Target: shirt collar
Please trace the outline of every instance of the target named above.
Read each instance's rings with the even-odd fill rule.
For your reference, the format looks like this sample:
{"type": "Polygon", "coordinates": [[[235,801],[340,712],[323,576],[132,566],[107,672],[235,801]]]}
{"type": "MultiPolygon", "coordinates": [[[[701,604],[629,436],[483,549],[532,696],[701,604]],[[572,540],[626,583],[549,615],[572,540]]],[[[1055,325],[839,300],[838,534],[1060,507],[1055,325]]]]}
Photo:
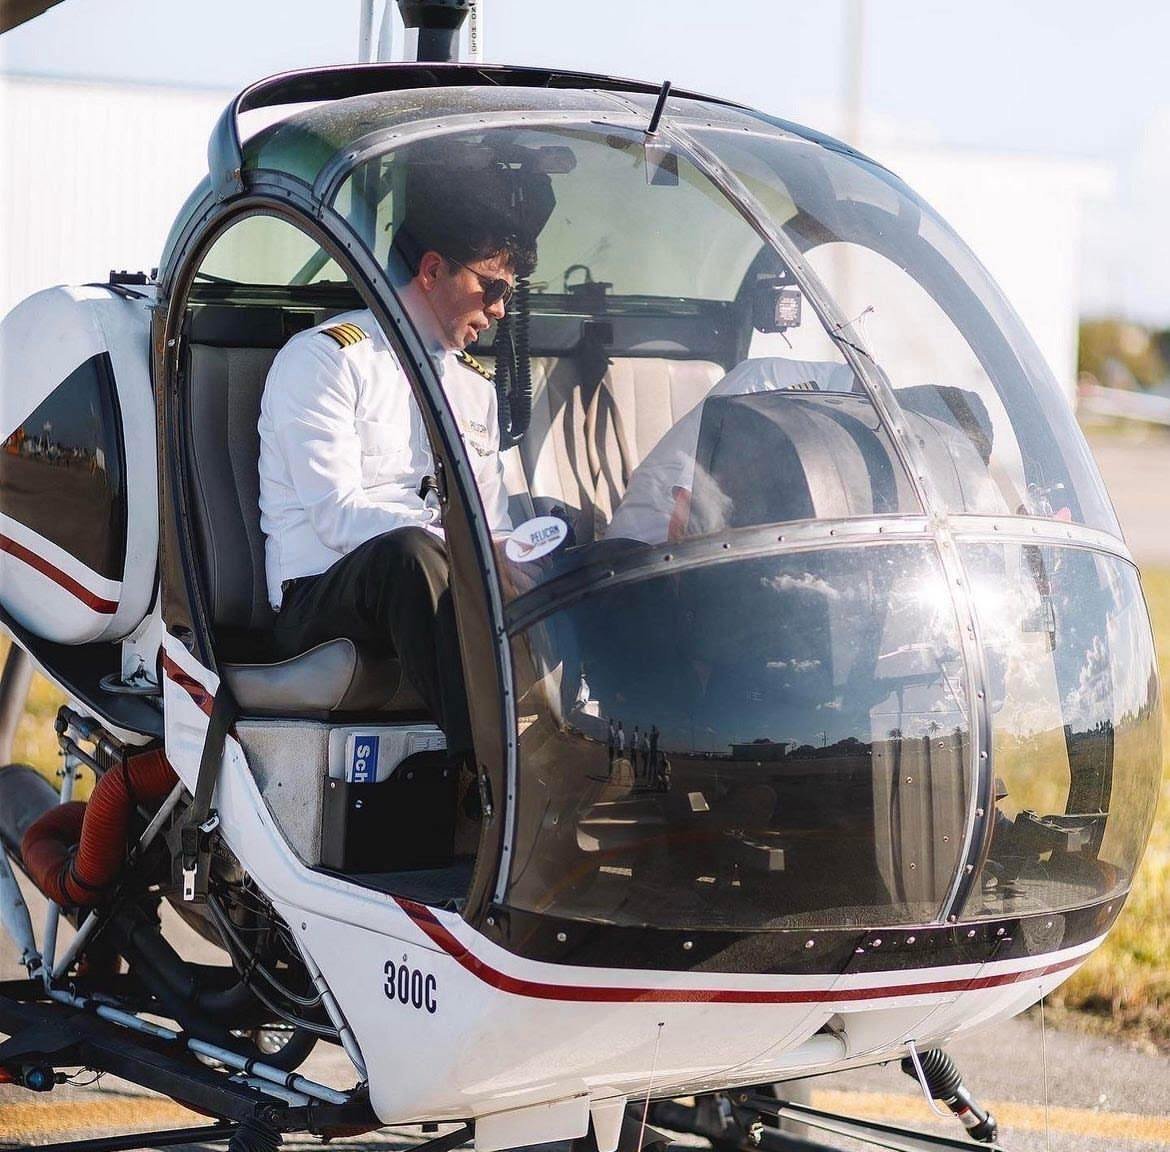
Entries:
{"type": "Polygon", "coordinates": [[[429,301],[413,279],[402,290],[401,299],[429,354],[440,372],[447,357],[454,354],[443,345],[442,333],[429,301]]]}

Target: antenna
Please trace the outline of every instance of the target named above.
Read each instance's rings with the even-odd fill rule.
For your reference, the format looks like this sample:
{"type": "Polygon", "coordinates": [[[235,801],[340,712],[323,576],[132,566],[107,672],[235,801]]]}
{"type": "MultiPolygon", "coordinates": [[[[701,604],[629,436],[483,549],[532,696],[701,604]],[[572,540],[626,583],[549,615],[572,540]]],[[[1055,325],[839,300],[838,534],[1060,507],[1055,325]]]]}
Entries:
{"type": "Polygon", "coordinates": [[[657,131],[671,87],[671,81],[665,80],[660,91],[649,125],[646,131],[646,135],[654,135],[657,131]]]}

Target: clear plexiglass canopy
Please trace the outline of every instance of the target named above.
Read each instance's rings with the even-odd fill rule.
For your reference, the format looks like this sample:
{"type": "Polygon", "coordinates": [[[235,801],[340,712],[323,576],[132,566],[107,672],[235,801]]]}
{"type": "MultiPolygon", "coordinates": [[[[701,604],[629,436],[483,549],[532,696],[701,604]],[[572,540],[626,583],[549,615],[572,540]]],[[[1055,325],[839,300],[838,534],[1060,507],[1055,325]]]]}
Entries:
{"type": "Polygon", "coordinates": [[[840,148],[696,102],[679,101],[654,139],[635,115],[557,112],[370,136],[335,182],[332,204],[384,266],[409,205],[412,171],[437,165],[470,193],[493,172],[514,182],[514,203],[551,192],[534,269],[510,304],[511,316],[472,351],[514,381],[503,432],[524,433],[505,454],[510,522],[497,525],[513,662],[519,749],[499,900],[525,912],[614,924],[688,928],[834,927],[1000,916],[1082,906],[1126,891],[1149,831],[1160,764],[1158,682],[1142,590],[1090,455],[1063,394],[1014,313],[976,260],[934,212],[885,169],[840,148]],[[531,397],[514,391],[527,361],[531,397]]]}

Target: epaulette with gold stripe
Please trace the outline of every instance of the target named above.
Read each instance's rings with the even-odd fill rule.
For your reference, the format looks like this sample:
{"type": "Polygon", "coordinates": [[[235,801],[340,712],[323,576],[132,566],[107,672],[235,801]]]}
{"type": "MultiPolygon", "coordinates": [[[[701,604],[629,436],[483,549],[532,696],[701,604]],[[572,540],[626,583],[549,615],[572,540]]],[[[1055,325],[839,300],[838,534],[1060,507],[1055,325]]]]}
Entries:
{"type": "Polygon", "coordinates": [[[457,355],[460,362],[486,379],[490,381],[494,381],[494,373],[482,364],[467,352],[463,350],[457,355]]]}
{"type": "Polygon", "coordinates": [[[353,345],[367,338],[368,334],[354,323],[342,323],[322,330],[322,334],[330,337],[342,348],[353,345]]]}

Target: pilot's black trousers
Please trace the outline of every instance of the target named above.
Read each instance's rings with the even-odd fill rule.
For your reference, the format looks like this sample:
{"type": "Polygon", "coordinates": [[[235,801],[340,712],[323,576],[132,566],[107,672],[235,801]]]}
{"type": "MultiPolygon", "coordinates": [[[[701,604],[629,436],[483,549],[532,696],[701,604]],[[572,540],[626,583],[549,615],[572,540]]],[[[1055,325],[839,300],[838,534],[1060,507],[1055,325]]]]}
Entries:
{"type": "Polygon", "coordinates": [[[449,749],[456,754],[468,753],[472,746],[466,693],[454,611],[449,590],[449,564],[445,544],[435,535],[419,527],[405,527],[373,538],[353,550],[320,575],[295,581],[286,591],[275,625],[277,653],[284,659],[329,640],[344,637],[382,652],[396,652],[404,675],[415,688],[446,735],[449,749]]]}

